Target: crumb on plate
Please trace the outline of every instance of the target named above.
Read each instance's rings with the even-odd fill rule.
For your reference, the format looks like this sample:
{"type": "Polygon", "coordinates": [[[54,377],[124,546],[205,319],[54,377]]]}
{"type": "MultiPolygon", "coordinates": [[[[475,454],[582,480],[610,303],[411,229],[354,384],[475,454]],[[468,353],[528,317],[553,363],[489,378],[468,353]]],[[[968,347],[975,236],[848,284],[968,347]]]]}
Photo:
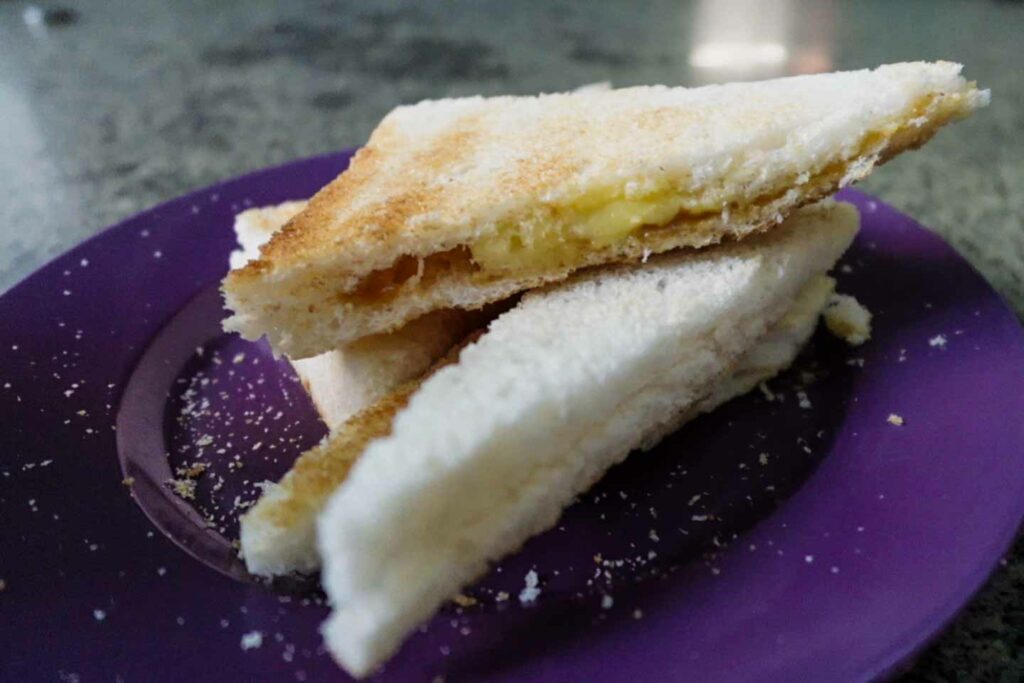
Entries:
{"type": "Polygon", "coordinates": [[[842,339],[852,346],[859,346],[871,338],[871,322],[872,316],[869,310],[851,296],[837,293],[832,295],[823,313],[825,323],[830,332],[842,339]]]}
{"type": "Polygon", "coordinates": [[[240,642],[240,646],[243,651],[261,647],[263,640],[263,634],[259,631],[253,631],[248,633],[243,634],[240,642]]]}

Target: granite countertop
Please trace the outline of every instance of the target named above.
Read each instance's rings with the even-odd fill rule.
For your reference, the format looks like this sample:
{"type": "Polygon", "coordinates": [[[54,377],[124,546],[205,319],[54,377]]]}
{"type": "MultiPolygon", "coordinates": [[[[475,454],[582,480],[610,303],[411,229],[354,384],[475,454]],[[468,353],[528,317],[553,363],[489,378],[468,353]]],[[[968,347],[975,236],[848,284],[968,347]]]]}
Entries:
{"type": "MultiPolygon", "coordinates": [[[[523,3],[501,2],[276,3],[269,0],[91,2],[55,4],[0,0],[0,243],[0,291],[4,291],[46,261],[117,220],[189,190],[259,167],[362,143],[381,116],[397,104],[429,97],[565,90],[588,82],[692,84],[809,71],[855,68],[896,61],[941,58],[965,62],[967,75],[993,90],[993,106],[877,173],[862,186],[944,235],[1024,316],[1024,71],[1020,63],[1020,36],[1024,34],[1024,3],[1007,0],[873,2],[720,0],[657,2],[523,3]],[[774,45],[757,65],[702,66],[695,48],[713,43],[774,45]]],[[[1019,542],[982,594],[907,675],[907,680],[1024,679],[1024,544],[1019,542]]]]}

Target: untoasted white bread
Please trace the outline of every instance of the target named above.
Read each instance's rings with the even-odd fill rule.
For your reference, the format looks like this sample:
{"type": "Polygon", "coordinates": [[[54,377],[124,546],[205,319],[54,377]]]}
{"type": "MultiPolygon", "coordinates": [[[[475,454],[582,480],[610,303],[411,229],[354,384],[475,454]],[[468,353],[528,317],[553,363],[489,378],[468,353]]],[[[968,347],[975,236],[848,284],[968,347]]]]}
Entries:
{"type": "Polygon", "coordinates": [[[265,248],[260,259],[228,275],[223,290],[234,315],[224,324],[251,339],[266,334],[274,348],[296,358],[320,353],[344,341],[395,328],[429,311],[449,307],[472,308],[563,277],[582,266],[631,260],[683,246],[701,246],[767,229],[792,211],[868,174],[877,163],[926,141],[944,124],[988,102],[988,94],[962,78],[957,63],[916,63],[886,65],[877,69],[689,89],[657,87],[599,90],[526,97],[472,98],[432,101],[396,109],[384,119],[346,172],[318,193],[265,248]]]}
{"type": "MultiPolygon", "coordinates": [[[[437,311],[412,321],[394,332],[364,338],[340,348],[306,359],[290,361],[325,424],[334,432],[356,413],[371,405],[405,382],[418,377],[435,361],[473,330],[483,326],[502,309],[498,306],[483,311],[447,310],[437,311]]],[[[259,256],[260,249],[287,221],[305,206],[305,201],[290,201],[277,205],[253,208],[235,216],[234,229],[241,248],[231,254],[231,266],[236,268],[259,256]]]]}
{"type": "Polygon", "coordinates": [[[811,336],[835,288],[835,281],[827,276],[819,275],[810,279],[799,292],[793,305],[778,323],[772,326],[723,378],[714,385],[710,393],[690,409],[679,414],[676,423],[668,423],[662,433],[652,432],[640,447],[646,449],[655,446],[665,436],[699,414],[707,413],[735,397],[744,395],[762,382],[766,381],[788,368],[811,336]]]}
{"type": "MultiPolygon", "coordinates": [[[[403,385],[350,419],[325,441],[302,455],[278,484],[268,484],[258,502],[241,519],[241,548],[248,570],[254,574],[265,576],[315,572],[321,566],[315,539],[315,521],[330,495],[342,482],[368,443],[389,433],[394,415],[403,408],[428,374],[403,385]]],[[[707,412],[732,398],[746,393],[760,382],[770,378],[790,365],[810,335],[833,289],[834,281],[819,275],[804,286],[790,311],[770,329],[703,401],[681,415],[675,427],[699,413],[707,412]]],[[[435,365],[432,371],[455,361],[462,344],[435,365]]]]}
{"type": "Polygon", "coordinates": [[[311,358],[291,361],[323,421],[333,432],[358,412],[371,405],[405,382],[418,378],[437,360],[471,332],[484,326],[503,308],[500,303],[475,311],[452,309],[435,311],[410,322],[398,330],[363,338],[335,350],[311,358]]]}
{"type": "Polygon", "coordinates": [[[778,228],[764,235],[704,251],[678,252],[651,259],[644,267],[620,266],[583,273],[561,285],[527,294],[517,306],[494,321],[479,340],[462,351],[458,363],[441,369],[425,381],[393,422],[391,435],[371,442],[318,519],[318,543],[323,564],[321,578],[334,609],[324,629],[328,649],[352,675],[365,676],[394,651],[407,633],[495,561],[556,521],[563,508],[633,448],[649,444],[693,410],[714,402],[715,386],[786,312],[803,286],[831,266],[852,240],[858,224],[854,208],[829,202],[804,208],[778,228]]]}

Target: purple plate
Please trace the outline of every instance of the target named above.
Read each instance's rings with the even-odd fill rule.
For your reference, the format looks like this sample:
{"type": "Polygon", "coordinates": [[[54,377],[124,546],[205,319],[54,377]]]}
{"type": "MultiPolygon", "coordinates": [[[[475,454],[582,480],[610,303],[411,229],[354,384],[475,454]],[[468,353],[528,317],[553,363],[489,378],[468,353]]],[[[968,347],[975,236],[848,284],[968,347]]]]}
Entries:
{"type": "MultiPolygon", "coordinates": [[[[863,231],[837,271],[841,289],[865,302],[875,314],[874,339],[854,350],[819,332],[792,370],[758,391],[688,425],[650,453],[634,455],[567,511],[558,527],[532,541],[466,592],[476,603],[445,608],[409,640],[380,674],[380,679],[511,680],[865,680],[893,673],[945,625],[978,589],[1008,546],[1024,513],[1024,419],[1024,336],[1011,312],[983,280],[942,241],[893,209],[850,190],[843,197],[862,208],[863,231]],[[541,594],[531,605],[518,600],[529,570],[539,575],[541,594]]],[[[311,582],[290,581],[268,586],[249,580],[232,547],[239,511],[324,430],[286,363],[274,361],[266,347],[221,334],[217,287],[233,245],[232,215],[243,208],[309,196],[346,166],[350,155],[342,152],[268,169],[174,200],[109,229],[43,268],[0,299],[0,554],[0,680],[343,680],[344,676],[323,651],[317,629],[327,610],[311,582]]]]}

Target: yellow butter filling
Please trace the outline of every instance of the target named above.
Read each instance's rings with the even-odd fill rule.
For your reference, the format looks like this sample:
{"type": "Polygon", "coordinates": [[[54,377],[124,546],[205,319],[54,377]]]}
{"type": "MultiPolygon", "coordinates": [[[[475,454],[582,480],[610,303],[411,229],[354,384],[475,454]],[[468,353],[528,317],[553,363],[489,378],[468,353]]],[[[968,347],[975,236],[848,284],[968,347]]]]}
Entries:
{"type": "Polygon", "coordinates": [[[476,240],[469,247],[474,262],[484,270],[492,272],[530,271],[576,263],[583,252],[620,243],[643,227],[665,225],[682,212],[694,214],[720,210],[721,203],[682,196],[663,189],[643,196],[627,198],[620,192],[606,190],[601,192],[591,192],[565,207],[549,207],[550,220],[536,222],[527,228],[521,225],[503,225],[492,233],[476,240]]]}

